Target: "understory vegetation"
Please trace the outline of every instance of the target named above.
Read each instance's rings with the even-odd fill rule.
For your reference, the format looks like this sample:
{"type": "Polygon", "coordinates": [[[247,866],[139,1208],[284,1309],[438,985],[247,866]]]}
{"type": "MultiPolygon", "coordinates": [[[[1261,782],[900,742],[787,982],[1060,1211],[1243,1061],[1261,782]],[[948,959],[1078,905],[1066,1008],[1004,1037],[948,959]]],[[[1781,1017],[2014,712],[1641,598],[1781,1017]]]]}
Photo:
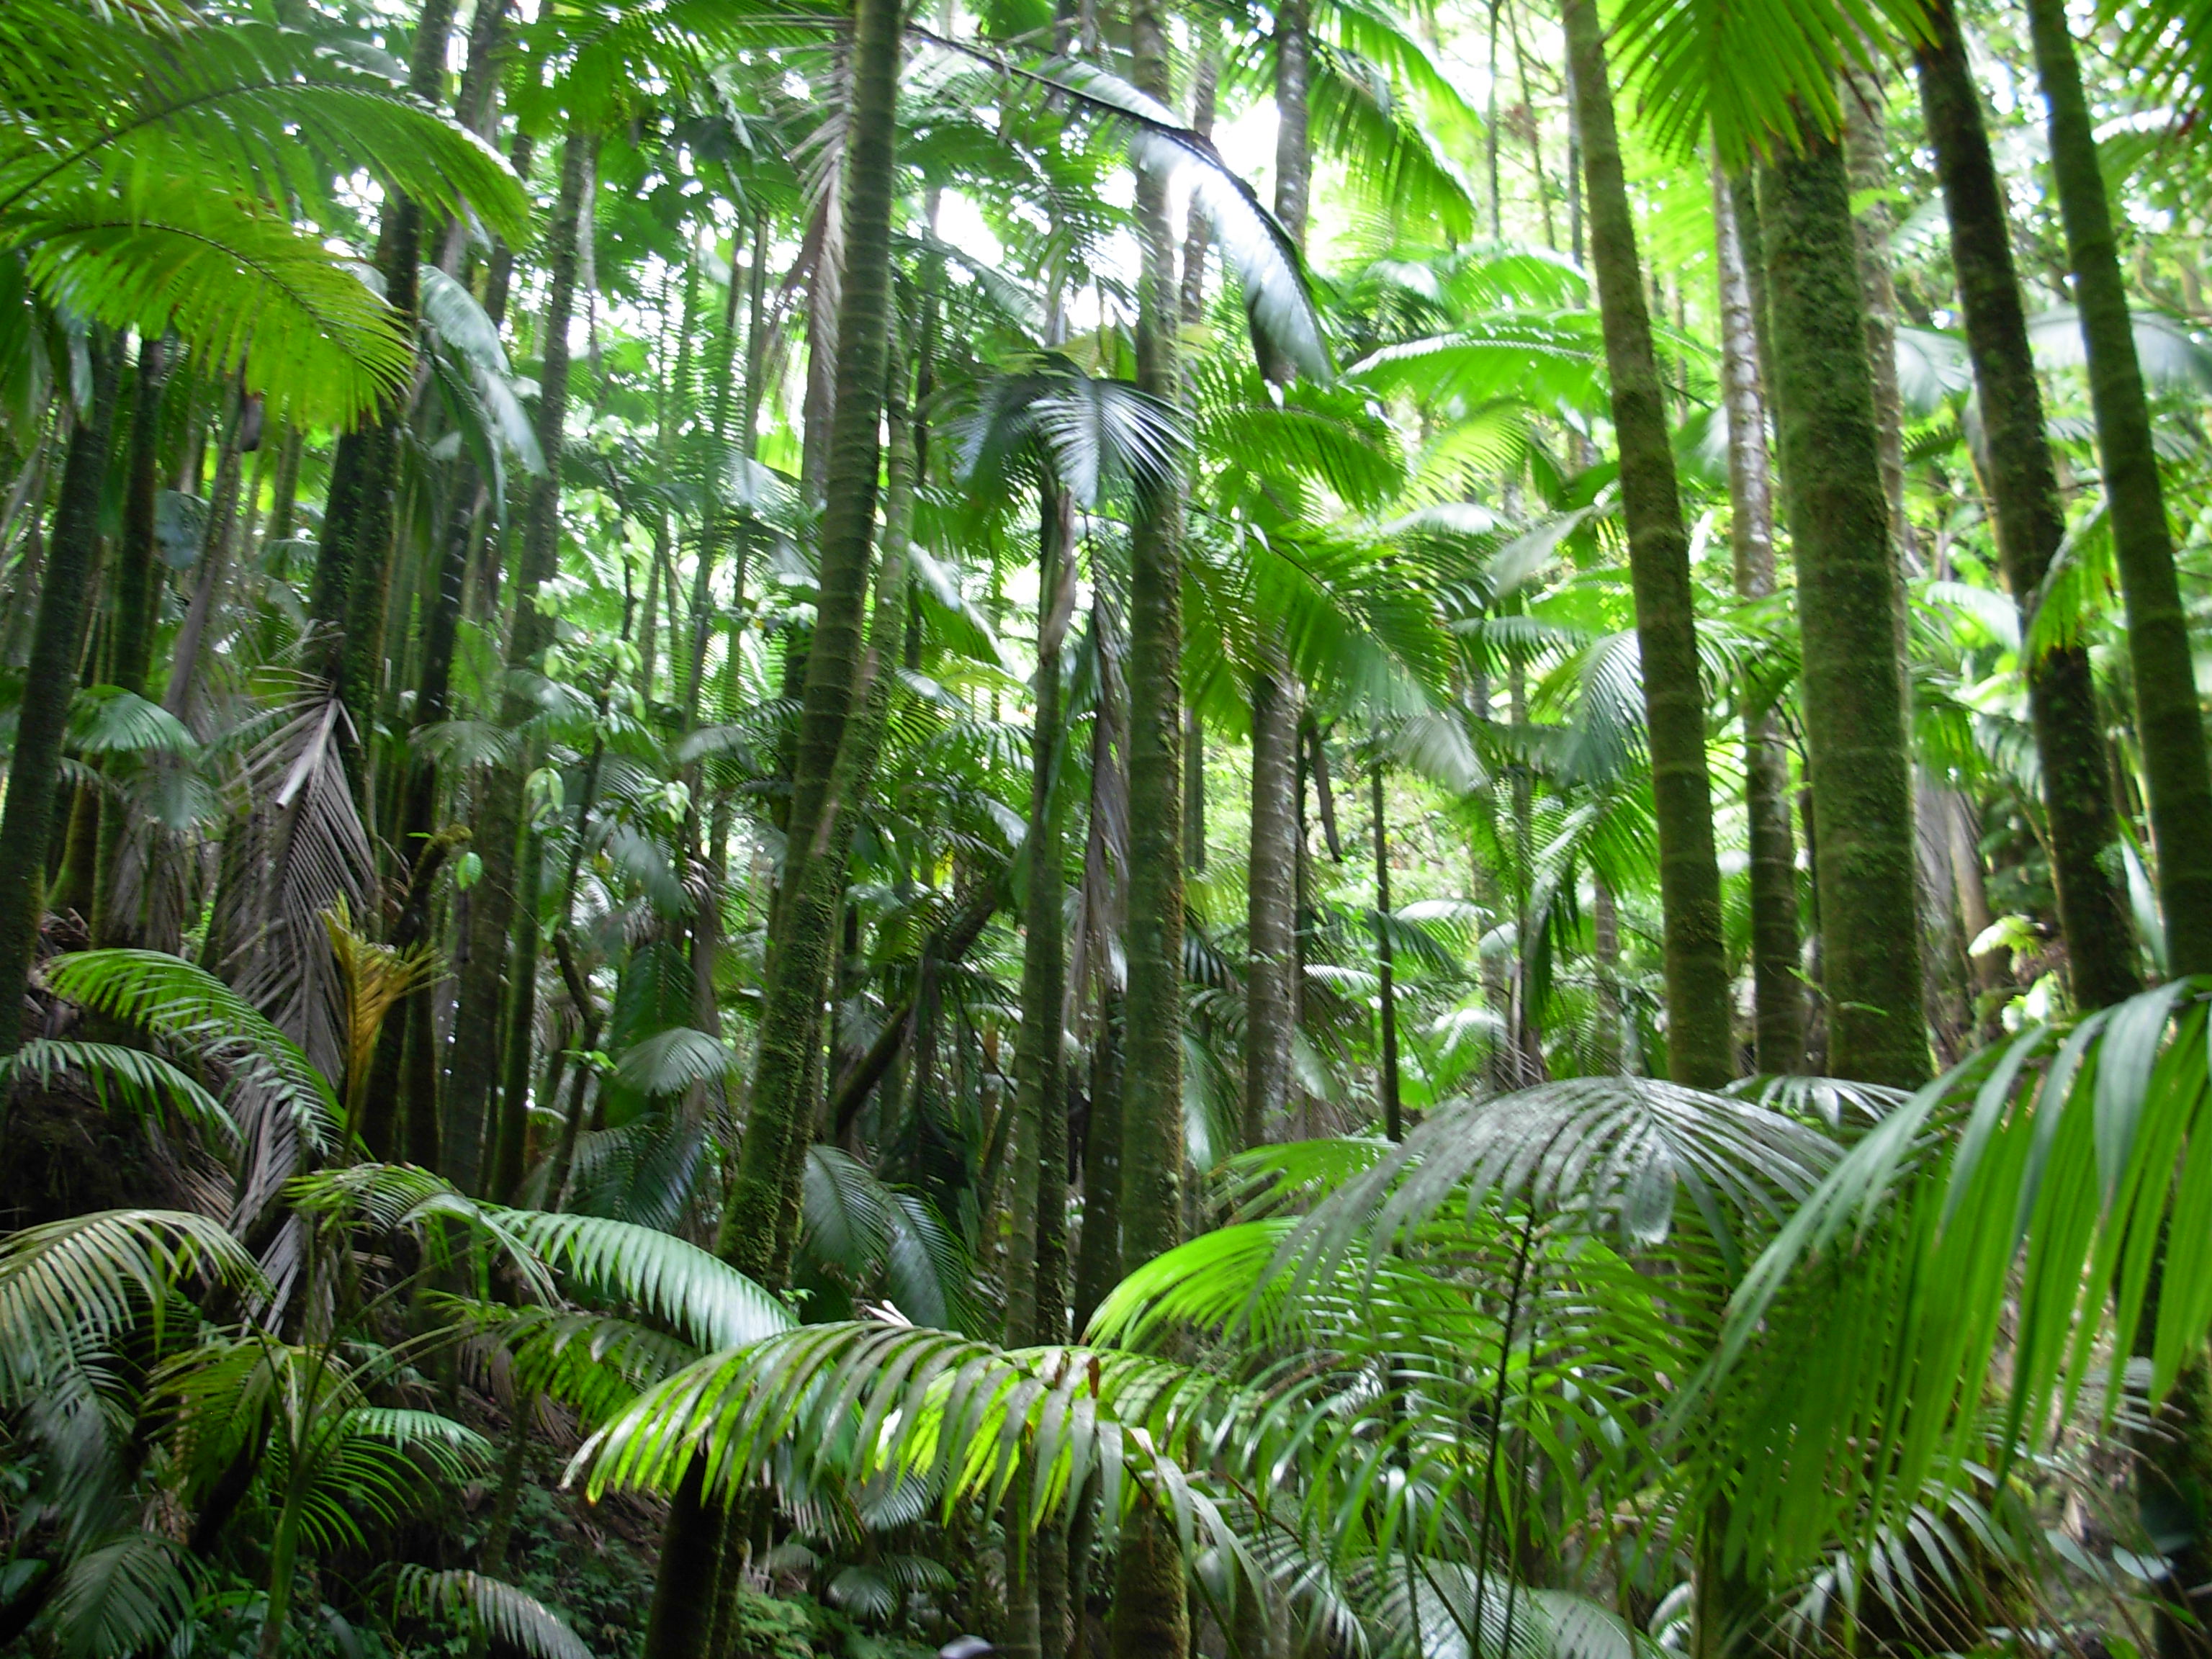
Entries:
{"type": "Polygon", "coordinates": [[[1742,1659],[1784,1654],[2212,1659],[2212,792],[2197,661],[2212,639],[2204,0],[8,0],[0,23],[0,1651],[45,1659],[1742,1659]]]}

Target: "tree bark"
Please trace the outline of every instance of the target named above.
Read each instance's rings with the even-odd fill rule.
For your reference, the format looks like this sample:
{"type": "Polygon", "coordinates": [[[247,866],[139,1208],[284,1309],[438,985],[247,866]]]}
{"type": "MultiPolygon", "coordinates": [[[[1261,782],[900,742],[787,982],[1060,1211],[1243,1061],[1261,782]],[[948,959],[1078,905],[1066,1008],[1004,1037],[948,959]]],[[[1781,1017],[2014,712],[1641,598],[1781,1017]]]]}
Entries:
{"type": "Polygon", "coordinates": [[[1761,164],[1759,189],[1785,498],[1794,533],[1808,763],[1820,836],[1814,850],[1832,1071],[1840,1076],[1907,1087],[1926,1079],[1929,1059],[1922,1009],[1917,866],[1907,751],[1905,684],[1897,643],[1893,561],[1844,158],[1836,140],[1803,131],[1795,149],[1761,164]]]}
{"type": "MultiPolygon", "coordinates": [[[[159,580],[155,528],[158,489],[159,431],[163,393],[173,363],[162,339],[140,337],[125,486],[122,531],[110,595],[110,683],[142,697],[148,690],[159,580]]],[[[127,826],[124,804],[103,793],[100,803],[92,937],[96,946],[108,948],[137,943],[137,928],[112,908],[113,889],[127,826]]]]}
{"type": "Polygon", "coordinates": [[[1945,195],[1955,270],[1987,445],[1988,481],[2001,563],[2021,617],[2021,653],[2041,771],[2053,878],[2075,1000],[2084,1010],[2110,1006],[2141,988],[2131,920],[2117,875],[2118,831],[2105,768],[2105,740],[2087,647],[2063,642],[2038,653],[2027,645],[2042,585],[2065,536],[2065,522],[2011,248],[2006,205],[1953,0],[1935,0],[1916,61],[1926,125],[1945,195]]]}
{"type": "Polygon", "coordinates": [[[1395,1143],[1403,1139],[1394,955],[1389,930],[1392,920],[1385,811],[1384,769],[1378,755],[1370,775],[1376,915],[1376,927],[1378,987],[1380,1115],[1387,1139],[1395,1143]]]}
{"type": "Polygon", "coordinates": [[[2128,644],[2170,971],[2176,975],[2212,971],[2212,791],[2187,624],[2111,210],[2066,11],[2061,0],[2030,0],[2028,9],[2035,60],[2047,109],[2051,168],[2073,272],[2116,559],[2124,597],[2128,644]]]}
{"type": "MultiPolygon", "coordinates": [[[[1173,480],[1146,490],[1136,506],[1130,550],[1130,746],[1128,913],[1124,939],[1127,970],[1120,1212],[1124,1272],[1172,1249],[1182,1239],[1183,888],[1181,784],[1181,486],[1173,480]]],[[[1117,1559],[1111,1649],[1116,1659],[1186,1659],[1190,1635],[1185,1577],[1173,1522],[1143,1502],[1123,1527],[1117,1559]]],[[[1140,255],[1135,374],[1140,388],[1170,406],[1179,403],[1174,246],[1168,216],[1169,178],[1160,167],[1139,167],[1134,211],[1140,255]]],[[[1132,0],[1132,78],[1141,91],[1171,102],[1168,12],[1162,0],[1132,0]]]]}
{"type": "Polygon", "coordinates": [[[0,821],[0,1058],[15,1054],[21,1042],[21,1007],[43,911],[44,878],[62,743],[77,680],[80,641],[87,596],[99,555],[100,514],[120,368],[120,341],[94,345],[93,400],[70,434],[54,514],[0,821]]]}
{"type": "MultiPolygon", "coordinates": [[[[407,399],[395,392],[361,427],[341,435],[335,455],[313,593],[312,616],[317,623],[342,633],[331,641],[327,659],[361,748],[368,747],[374,726],[395,529],[395,507],[407,399]]],[[[377,260],[387,302],[411,333],[417,309],[423,217],[422,207],[403,194],[394,194],[380,239],[377,260]]],[[[408,90],[420,103],[440,105],[456,0],[423,0],[410,52],[408,90]]],[[[356,757],[356,787],[366,788],[367,769],[356,757]]]]}
{"type": "Polygon", "coordinates": [[[1705,738],[1705,710],[1688,554],[1661,383],[1645,307],[1599,20],[1593,0],[1563,0],[1568,68],[1589,198],[1592,255],[1606,346],[1636,614],[1659,843],[1669,1077],[1686,1085],[1714,1088],[1734,1076],[1727,969],[1705,738]]]}
{"type": "MultiPolygon", "coordinates": [[[[521,830],[524,773],[520,758],[492,768],[478,805],[474,830],[482,872],[470,895],[469,926],[455,1020],[445,1148],[447,1175],[463,1191],[476,1192],[483,1176],[486,1133],[501,1052],[498,1039],[516,903],[515,875],[521,830]]],[[[536,610],[536,595],[557,569],[561,455],[571,364],[567,336],[578,292],[579,254],[592,139],[572,133],[564,145],[562,181],[546,243],[549,288],[536,434],[548,471],[530,484],[522,550],[515,577],[507,660],[514,668],[533,666],[551,638],[552,619],[536,610]]],[[[514,686],[501,701],[501,724],[514,733],[531,712],[521,690],[514,686]]],[[[535,973],[535,962],[519,965],[516,971],[535,973]]]]}
{"type": "MultiPolygon", "coordinates": [[[[1751,949],[1754,994],[1754,1065],[1761,1074],[1795,1073],[1803,1061],[1805,1006],[1800,963],[1799,897],[1789,795],[1789,759],[1778,722],[1771,712],[1745,713],[1747,817],[1748,821],[1751,949]]],[[[1735,588],[1741,599],[1765,599],[1775,591],[1772,484],[1754,307],[1735,206],[1738,191],[1716,171],[1715,206],[1724,397],[1729,433],[1729,472],[1735,588]]]]}
{"type": "MultiPolygon", "coordinates": [[[[1278,623],[1263,623],[1252,685],[1250,834],[1248,873],[1245,1085],[1241,1129],[1245,1147],[1260,1146],[1287,1109],[1291,1091],[1297,1017],[1297,750],[1301,699],[1278,623]]],[[[1274,210],[1295,244],[1304,249],[1310,191],[1310,101],[1311,64],[1310,8],[1308,0],[1293,0],[1276,11],[1274,96],[1279,115],[1274,210]]],[[[1272,360],[1265,368],[1279,384],[1292,378],[1288,364],[1272,360]]]]}

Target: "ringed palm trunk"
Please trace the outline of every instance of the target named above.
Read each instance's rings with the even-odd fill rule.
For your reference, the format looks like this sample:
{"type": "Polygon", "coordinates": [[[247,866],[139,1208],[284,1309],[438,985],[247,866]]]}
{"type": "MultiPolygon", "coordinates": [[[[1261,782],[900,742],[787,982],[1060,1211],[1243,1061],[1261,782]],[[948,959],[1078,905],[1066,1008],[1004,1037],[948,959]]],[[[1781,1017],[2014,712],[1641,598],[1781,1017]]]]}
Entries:
{"type": "MultiPolygon", "coordinates": [[[[784,1202],[813,1121],[807,1080],[821,1072],[808,1058],[827,973],[842,872],[828,870],[837,811],[833,792],[854,696],[873,544],[890,321],[890,230],[896,182],[895,112],[902,15],[898,0],[855,0],[843,196],[845,259],[837,322],[836,397],[826,463],[828,492],[820,528],[817,616],[804,684],[777,934],[763,1009],[752,1109],[717,1242],[722,1257],[761,1282],[773,1281],[784,1202]]],[[[671,1513],[644,1644],[647,1659],[698,1659],[710,1638],[723,1526],[693,1474],[681,1485],[671,1513]]]]}
{"type": "MultiPolygon", "coordinates": [[[[1986,436],[1988,477],[2001,562],[2027,635],[2041,586],[2065,535],[2065,523],[2011,248],[2005,202],[1953,0],[1936,0],[1916,62],[1927,131],[1935,149],[1951,228],[1954,262],[1986,436]]],[[[2108,1006],[2141,988],[2129,911],[2113,874],[2118,829],[2105,767],[2105,741],[2087,649],[2068,642],[2023,659],[2043,783],[2053,876],[2075,1000],[2084,1010],[2108,1006]]]]}
{"type": "Polygon", "coordinates": [[[1612,393],[1651,762],[1659,845],[1669,1076],[1686,1086],[1717,1087],[1734,1075],[1718,866],[1715,847],[1688,547],[1613,109],[1601,30],[1594,0],[1565,0],[1562,9],[1570,82],[1589,198],[1589,229],[1612,393]]]}
{"type": "MultiPolygon", "coordinates": [[[[2064,6],[2029,0],[2030,33],[2047,111],[2051,164],[2072,267],[2116,558],[2124,592],[2135,697],[2170,972],[2178,975],[2212,971],[2212,794],[2187,628],[2112,215],[2064,6]]],[[[2154,1532],[2179,1531],[2180,1543],[2163,1549],[2172,1569],[2161,1587],[2200,1585],[2208,1576],[2207,1494],[2212,1482],[2203,1401],[2208,1389],[2201,1353],[2179,1377],[2154,1444],[2138,1446],[2136,1503],[2154,1532]]],[[[2197,1601],[2171,1606],[2162,1595],[2155,1629],[2160,1659],[2196,1659],[2211,1650],[2197,1601]]]]}
{"type": "MultiPolygon", "coordinates": [[[[136,695],[145,695],[150,666],[157,580],[155,520],[158,489],[159,431],[163,392],[172,364],[167,349],[160,338],[142,338],[138,347],[121,534],[111,595],[111,683],[136,695]]],[[[125,827],[121,804],[103,797],[100,805],[98,864],[92,930],[95,945],[104,948],[133,943],[137,931],[131,920],[115,914],[111,901],[125,827]]]]}
{"type": "MultiPolygon", "coordinates": [[[[1297,757],[1301,698],[1278,630],[1263,629],[1251,703],[1250,849],[1248,866],[1247,1024],[1242,1139],[1247,1147],[1261,1145],[1288,1109],[1296,1024],[1297,805],[1297,757]]],[[[1274,210],[1287,234],[1303,249],[1306,232],[1310,185],[1310,97],[1311,58],[1310,15],[1308,0],[1291,0],[1275,14],[1275,100],[1279,114],[1274,210]]],[[[1287,364],[1270,361],[1267,371],[1278,382],[1291,378],[1287,364]]]]}
{"type": "MultiPolygon", "coordinates": [[[[460,978],[452,1060],[450,1111],[445,1145],[448,1176],[465,1191],[476,1192],[485,1174],[486,1133],[501,1050],[497,1041],[507,969],[509,934],[514,921],[524,771],[518,760],[494,767],[487,781],[473,826],[483,872],[471,895],[466,958],[460,978]]],[[[560,455],[568,389],[568,323],[574,312],[592,140],[573,133],[565,144],[560,191],[548,234],[546,254],[550,281],[536,435],[548,470],[530,486],[522,550],[516,574],[507,662],[517,668],[534,664],[551,639],[552,620],[535,608],[536,594],[557,570],[560,455]]],[[[512,732],[530,712],[519,690],[509,690],[501,709],[501,724],[512,732]]],[[[535,961],[516,964],[516,973],[535,976],[535,961]]]]}
{"type": "Polygon", "coordinates": [[[1835,139],[1804,131],[1794,149],[1760,166],[1758,204],[1766,269],[1784,493],[1794,535],[1811,794],[1819,832],[1814,852],[1829,1036],[1828,1068],[1838,1076],[1908,1087],[1925,1080],[1929,1058],[1923,1017],[1917,866],[1907,748],[1905,684],[1897,639],[1894,566],[1844,157],[1835,139]]]}
{"type": "MultiPolygon", "coordinates": [[[[1169,480],[1146,490],[1136,508],[1130,547],[1130,792],[1126,1020],[1120,1211],[1124,1273],[1173,1249],[1182,1239],[1183,888],[1181,786],[1181,487],[1169,480]]],[[[1116,1659],[1183,1659],[1190,1649],[1188,1595],[1176,1528],[1167,1517],[1142,1504],[1123,1529],[1117,1557],[1111,1647],[1116,1659]]],[[[1175,257],[1165,172],[1146,166],[1136,176],[1135,219],[1141,258],[1135,357],[1138,384],[1170,406],[1180,398],[1176,351],[1175,257]]],[[[1162,0],[1132,0],[1133,81],[1163,103],[1171,101],[1167,10],[1162,0]]]]}
{"type": "MultiPolygon", "coordinates": [[[[395,392],[361,427],[341,436],[336,454],[312,595],[314,621],[343,633],[328,657],[360,745],[367,745],[375,720],[395,527],[395,506],[407,399],[395,392]]],[[[421,206],[402,194],[395,196],[380,237],[377,260],[387,302],[411,330],[416,311],[423,217],[421,206]]],[[[408,90],[422,104],[440,104],[456,0],[423,0],[410,53],[408,90]]],[[[356,767],[356,787],[367,787],[366,763],[356,767]]]]}
{"type": "MultiPolygon", "coordinates": [[[[1055,1343],[1065,1340],[1065,1073],[1062,1029],[1066,975],[1062,902],[1065,885],[1063,815],[1054,785],[1063,741],[1060,686],[1062,650],[1073,600],[1072,501],[1064,490],[1047,485],[1040,500],[1040,604],[1030,799],[1024,849],[1026,874],[1020,1036],[1016,1055],[1015,1140],[1011,1208],[1013,1222],[1006,1287],[1006,1338],[1012,1346],[1055,1343]]],[[[1019,1577],[1009,1574],[1010,1651],[1058,1655],[1065,1648],[1064,1605],[1048,1607],[1047,1579],[1065,1573],[1064,1553],[1053,1560],[1058,1540],[1042,1531],[1029,1540],[1019,1577]]],[[[1025,1478],[1013,1493],[1009,1534],[1021,1526],[1028,1497],[1025,1478]]]]}
{"type": "Polygon", "coordinates": [[[44,877],[62,742],[75,690],[85,605],[99,551],[99,519],[120,367],[119,343],[95,350],[93,403],[70,434],[56,505],[0,822],[0,1058],[16,1053],[21,1040],[21,1005],[44,907],[44,877]]]}
{"type": "Polygon", "coordinates": [[[2187,626],[2110,206],[2065,8],[2060,0],[2030,0],[2028,9],[2036,65],[2047,108],[2051,167],[2073,273],[2116,558],[2124,592],[2136,708],[2171,970],[2177,975],[2212,971],[2212,789],[2187,626]]]}
{"type": "MultiPolygon", "coordinates": [[[[1800,975],[1799,896],[1790,804],[1788,756],[1777,719],[1770,713],[1745,715],[1746,803],[1749,835],[1749,884],[1756,1070],[1769,1074],[1796,1072],[1803,1061],[1805,1006],[1800,975]]],[[[1716,171],[1715,203],[1724,394],[1728,421],[1731,537],[1735,592],[1746,599],[1770,597],[1775,590],[1772,486],[1754,308],[1733,184],[1716,171]]]]}

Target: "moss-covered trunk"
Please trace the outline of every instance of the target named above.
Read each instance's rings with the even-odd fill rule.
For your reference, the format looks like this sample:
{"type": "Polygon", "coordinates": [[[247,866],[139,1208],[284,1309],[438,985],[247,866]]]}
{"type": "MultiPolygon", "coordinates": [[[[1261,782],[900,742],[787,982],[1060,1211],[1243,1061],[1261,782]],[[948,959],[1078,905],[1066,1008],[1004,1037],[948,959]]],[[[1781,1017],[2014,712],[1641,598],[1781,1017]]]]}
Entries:
{"type": "Polygon", "coordinates": [[[1715,1087],[1734,1076],[1717,858],[1714,842],[1705,720],[1688,548],[1615,123],[1600,21],[1594,0],[1565,0],[1562,9],[1570,83],[1588,193],[1591,249],[1606,346],[1640,654],[1659,845],[1669,1074],[1676,1083],[1715,1087]]]}
{"type": "MultiPolygon", "coordinates": [[[[499,1040],[517,898],[515,879],[522,822],[523,764],[520,756],[490,769],[472,825],[482,872],[472,888],[456,1012],[444,1146],[447,1176],[465,1191],[477,1191],[484,1176],[490,1108],[502,1052],[499,1040]]],[[[536,436],[548,469],[529,486],[521,552],[514,579],[507,660],[513,667],[533,666],[551,639],[552,618],[536,609],[536,598],[544,583],[557,573],[561,454],[568,389],[568,324],[574,313],[592,139],[573,133],[564,145],[562,180],[545,245],[549,285],[536,436]]],[[[500,723],[514,734],[532,710],[519,684],[503,698],[500,723]]],[[[516,964],[515,972],[535,974],[535,962],[516,964]]]]}
{"type": "MultiPolygon", "coordinates": [[[[2027,635],[2045,575],[2064,538],[2065,522],[2010,243],[2006,204],[1953,0],[1936,0],[1928,13],[1930,33],[1915,60],[1926,125],[1946,198],[1954,263],[1985,433],[1989,489],[2001,562],[2027,635]]],[[[2136,940],[2117,871],[2118,825],[2106,780],[2104,737],[2091,665],[2085,646],[2069,641],[2023,658],[2041,773],[2053,877],[2074,997],[2084,1009],[2109,1006],[2139,988],[2136,940]]]]}
{"type": "MultiPolygon", "coordinates": [[[[1120,1212],[1123,1271],[1170,1250],[1182,1238],[1183,873],[1181,853],[1181,488],[1170,481],[1145,491],[1136,507],[1130,546],[1128,909],[1124,937],[1127,972],[1120,1212]]],[[[1116,1659],[1185,1659],[1190,1636],[1184,1571],[1172,1520],[1143,1505],[1124,1524],[1117,1555],[1111,1649],[1116,1659]]],[[[1180,398],[1176,349],[1175,252],[1168,211],[1169,180],[1164,170],[1146,166],[1138,171],[1134,210],[1140,257],[1136,349],[1136,375],[1142,390],[1171,405],[1180,398]]],[[[1133,79],[1142,91],[1171,102],[1168,9],[1162,0],[1133,0],[1130,12],[1133,79]]]]}
{"type": "MultiPolygon", "coordinates": [[[[361,425],[341,436],[336,451],[311,599],[313,620],[328,630],[325,667],[333,673],[360,746],[369,744],[376,717],[395,531],[395,507],[408,399],[394,392],[361,425]]],[[[395,192],[380,229],[376,260],[386,301],[411,331],[417,307],[424,216],[419,204],[395,192]]],[[[410,56],[409,92],[420,103],[440,106],[456,0],[422,0],[410,56]]],[[[356,786],[365,785],[367,768],[356,764],[356,786]]]]}
{"type": "Polygon", "coordinates": [[[2063,0],[2030,0],[2028,9],[2036,64],[2047,109],[2051,161],[2072,270],[2116,558],[2124,596],[2127,641],[2170,970],[2178,975],[2212,971],[2212,790],[2187,625],[2112,214],[2067,14],[2063,0]]]}
{"type": "MultiPolygon", "coordinates": [[[[1805,1006],[1800,962],[1800,903],[1790,804],[1789,757],[1778,721],[1771,712],[1747,710],[1744,720],[1755,1067],[1761,1073],[1795,1073],[1803,1060],[1805,1006]]],[[[1729,437],[1728,464],[1735,590],[1741,598],[1756,599],[1771,595],[1775,588],[1772,485],[1756,319],[1743,228],[1737,221],[1738,184],[1716,172],[1715,208],[1723,386],[1729,437]]]]}
{"type": "MultiPolygon", "coordinates": [[[[1261,1145],[1288,1108],[1296,1024],[1297,796],[1300,690],[1278,629],[1263,626],[1251,693],[1250,838],[1248,873],[1245,1073],[1241,1129],[1244,1146],[1261,1145]]],[[[1311,68],[1310,14],[1306,0],[1293,0],[1276,10],[1274,97],[1279,116],[1274,210],[1288,234],[1303,248],[1310,193],[1310,101],[1311,68]]],[[[1271,360],[1265,367],[1277,381],[1290,380],[1289,365],[1271,360]]]]}
{"type": "Polygon", "coordinates": [[[1759,191],[1784,499],[1793,534],[1802,653],[1802,680],[1812,796],[1820,832],[1814,848],[1831,1071],[1841,1076],[1909,1087],[1926,1079],[1929,1057],[1923,1018],[1917,871],[1906,736],[1906,688],[1896,632],[1896,580],[1844,156],[1835,139],[1806,131],[1795,148],[1760,165],[1759,191]]]}
{"type": "Polygon", "coordinates": [[[0,1057],[15,1054],[21,1040],[21,1005],[43,910],[44,879],[62,742],[75,690],[86,600],[99,554],[100,501],[107,463],[120,366],[120,341],[94,343],[93,398],[70,433],[50,535],[0,820],[0,1057]]]}
{"type": "MultiPolygon", "coordinates": [[[[109,682],[137,695],[145,696],[149,674],[158,592],[156,532],[160,426],[164,390],[173,362],[162,339],[141,337],[137,352],[120,537],[108,598],[110,628],[109,682]]],[[[137,942],[137,918],[123,915],[112,903],[115,880],[125,842],[128,809],[124,802],[103,793],[100,804],[97,869],[92,929],[94,945],[106,949],[137,942]]]]}

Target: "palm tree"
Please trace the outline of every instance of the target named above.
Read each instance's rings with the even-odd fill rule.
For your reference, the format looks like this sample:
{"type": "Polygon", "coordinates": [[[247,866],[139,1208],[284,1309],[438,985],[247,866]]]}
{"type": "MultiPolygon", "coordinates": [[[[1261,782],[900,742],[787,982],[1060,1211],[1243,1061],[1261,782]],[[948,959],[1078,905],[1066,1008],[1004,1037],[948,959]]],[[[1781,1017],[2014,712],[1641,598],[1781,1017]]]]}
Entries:
{"type": "Polygon", "coordinates": [[[1604,325],[1633,584],[1658,828],[1669,1014],[1668,1040],[1669,1076],[1689,1087],[1715,1087],[1735,1073],[1705,737],[1688,552],[1613,109],[1598,15],[1584,0],[1567,0],[1564,8],[1569,76],[1588,186],[1592,256],[1604,325]]]}
{"type": "MultiPolygon", "coordinates": [[[[1945,4],[1930,10],[1930,34],[1915,58],[1923,105],[1943,183],[1960,294],[1990,459],[1989,484],[2006,578],[2027,629],[2065,529],[2002,195],[1955,9],[1945,4]]],[[[2110,1006],[2140,988],[2132,930],[2112,864],[2118,833],[2103,758],[2104,737],[2089,656],[2079,644],[2059,644],[2025,665],[2053,851],[2053,870],[2075,996],[2085,1009],[2110,1006]]]]}
{"type": "MultiPolygon", "coordinates": [[[[1759,300],[1765,276],[1762,258],[1746,234],[1745,216],[1757,213],[1747,173],[1729,176],[1715,169],[1714,204],[1735,587],[1739,598],[1759,601],[1776,589],[1773,498],[1759,300]]],[[[1800,901],[1790,794],[1789,757],[1773,711],[1763,709],[1745,714],[1746,778],[1756,1070],[1768,1074],[1796,1072],[1804,1061],[1805,1005],[1799,934],[1800,901]]]]}
{"type": "Polygon", "coordinates": [[[2212,781],[2164,497],[2104,177],[2071,34],[2061,9],[2040,0],[2027,12],[2038,74],[2046,107],[2052,173],[2067,243],[2123,592],[2149,813],[2159,855],[2159,885],[2172,970],[2189,974],[2212,969],[2212,867],[2200,854],[2212,825],[2212,781]]]}
{"type": "Polygon", "coordinates": [[[1929,1060],[1922,1016],[1917,867],[1905,732],[1905,693],[1897,640],[1897,575],[1858,300],[1856,256],[1841,145],[1833,137],[1801,128],[1794,148],[1759,163],[1759,210],[1766,271],[1782,477],[1797,569],[1804,701],[1831,1071],[1838,1075],[1901,1086],[1924,1079],[1929,1060]]]}

